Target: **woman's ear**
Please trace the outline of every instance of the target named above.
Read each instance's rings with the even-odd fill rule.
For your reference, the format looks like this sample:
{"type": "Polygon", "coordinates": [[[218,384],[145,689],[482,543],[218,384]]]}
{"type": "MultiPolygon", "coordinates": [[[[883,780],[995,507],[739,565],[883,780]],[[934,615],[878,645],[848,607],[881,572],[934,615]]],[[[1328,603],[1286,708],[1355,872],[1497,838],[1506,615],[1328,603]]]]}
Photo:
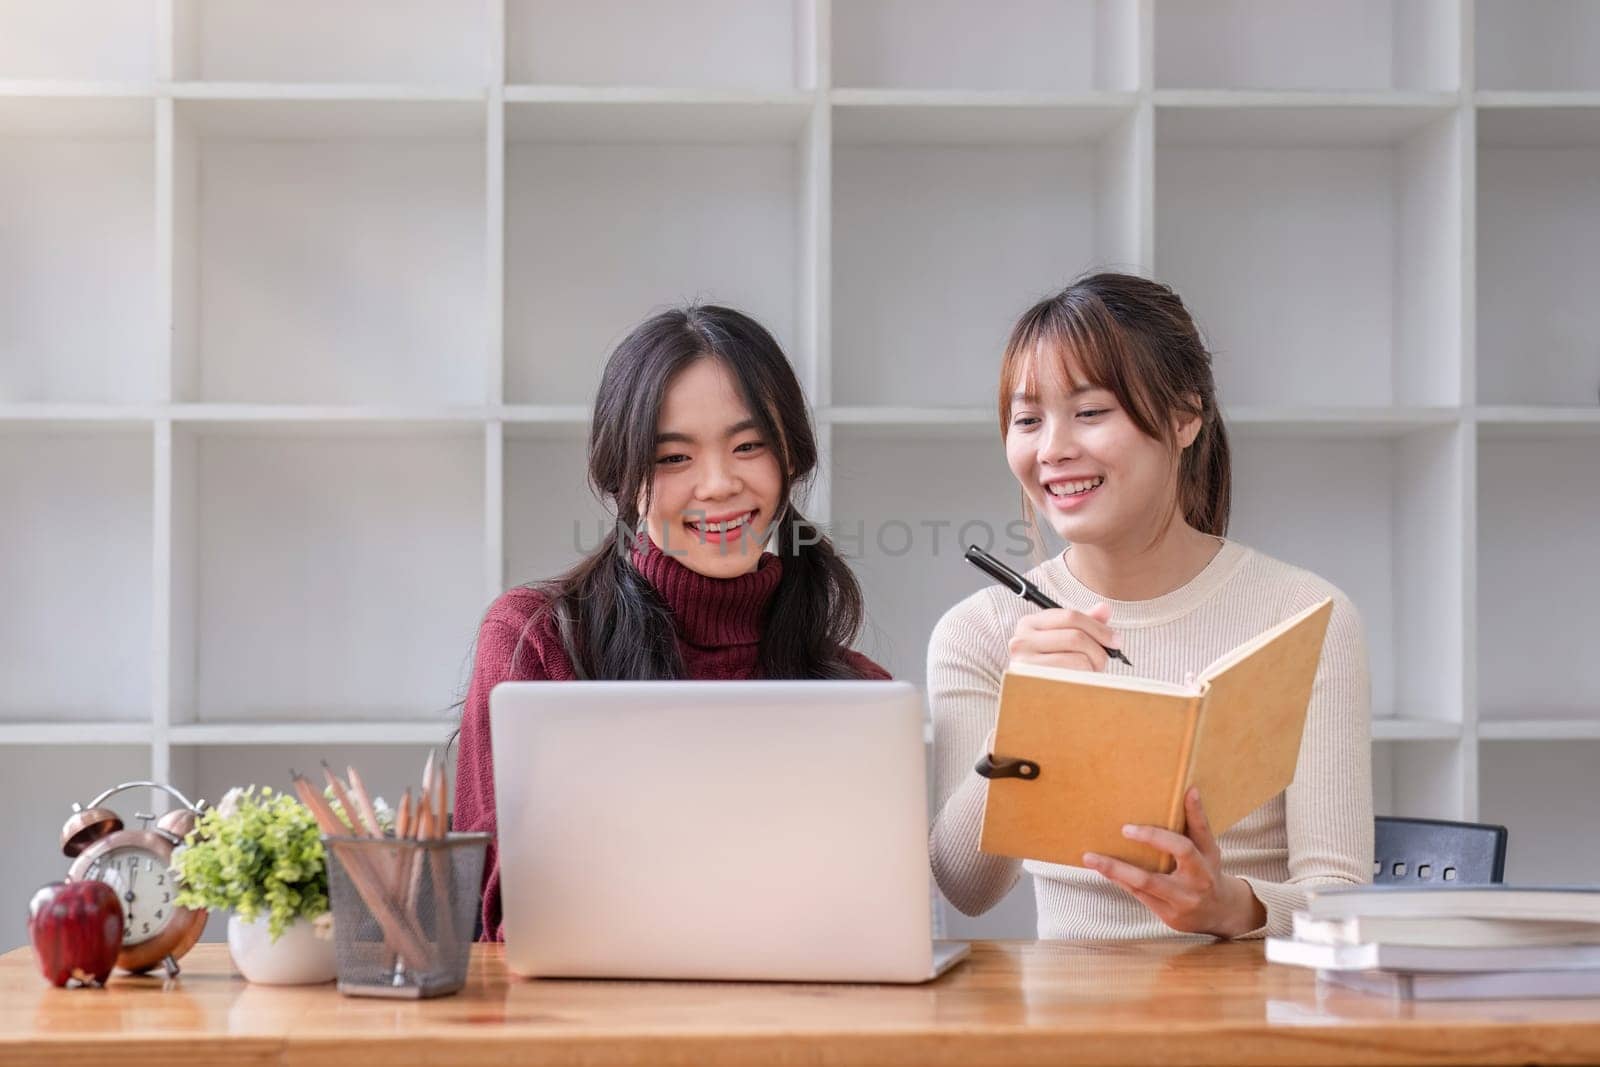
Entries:
{"type": "MultiPolygon", "coordinates": [[[[1189,414],[1179,413],[1174,420],[1175,436],[1181,450],[1186,449],[1193,444],[1204,424],[1203,414],[1189,414]]],[[[1203,401],[1193,393],[1187,396],[1192,411],[1200,413],[1203,409],[1203,401]]]]}

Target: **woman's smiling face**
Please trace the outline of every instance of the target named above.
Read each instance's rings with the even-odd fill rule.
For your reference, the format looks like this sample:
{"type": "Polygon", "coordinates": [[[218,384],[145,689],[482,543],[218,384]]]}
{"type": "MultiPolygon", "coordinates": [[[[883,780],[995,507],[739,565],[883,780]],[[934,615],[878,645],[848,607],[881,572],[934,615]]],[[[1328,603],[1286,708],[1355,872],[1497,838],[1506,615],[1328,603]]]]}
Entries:
{"type": "MultiPolygon", "coordinates": [[[[1137,427],[1111,390],[1087,382],[1073,360],[1036,352],[1022,363],[1012,394],[1005,440],[1008,464],[1038,514],[1068,543],[1112,546],[1147,541],[1171,515],[1176,500],[1178,459],[1163,442],[1146,435],[1137,427]]],[[[1186,447],[1199,427],[1180,427],[1178,444],[1186,447]]]]}
{"type": "Polygon", "coordinates": [[[740,394],[735,378],[717,358],[699,358],[672,376],[658,416],[653,480],[644,516],[650,538],[663,551],[699,574],[717,578],[732,578],[755,569],[780,508],[783,480],[777,455],[740,394]]]}

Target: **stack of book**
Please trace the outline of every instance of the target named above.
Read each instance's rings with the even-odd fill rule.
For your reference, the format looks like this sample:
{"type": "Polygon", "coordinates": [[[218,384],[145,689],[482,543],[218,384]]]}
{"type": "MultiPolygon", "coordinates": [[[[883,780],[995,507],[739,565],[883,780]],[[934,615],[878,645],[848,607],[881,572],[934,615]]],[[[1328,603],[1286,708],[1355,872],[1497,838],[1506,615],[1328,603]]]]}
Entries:
{"type": "Polygon", "coordinates": [[[1502,885],[1382,886],[1320,889],[1312,892],[1306,910],[1295,913],[1293,938],[1269,938],[1266,953],[1269,961],[1316,969],[1319,981],[1374,994],[1416,1000],[1582,997],[1600,997],[1600,886],[1523,887],[1502,885]]]}

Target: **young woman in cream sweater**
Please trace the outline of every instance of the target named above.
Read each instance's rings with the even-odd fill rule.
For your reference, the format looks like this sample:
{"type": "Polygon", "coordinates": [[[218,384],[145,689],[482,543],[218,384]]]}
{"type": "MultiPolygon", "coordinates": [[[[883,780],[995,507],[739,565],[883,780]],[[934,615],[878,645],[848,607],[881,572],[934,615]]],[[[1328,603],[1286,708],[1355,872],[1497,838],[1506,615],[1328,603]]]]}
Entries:
{"type": "Polygon", "coordinates": [[[929,841],[933,870],[944,895],[965,914],[980,915],[1007,894],[1025,868],[1034,876],[1040,938],[1135,938],[1193,934],[1230,938],[1285,934],[1310,885],[1370,882],[1373,844],[1370,756],[1370,685],[1362,624],[1348,599],[1320,577],[1225,538],[1230,506],[1230,449],[1217,405],[1210,357],[1181,299],[1165,285],[1133,276],[1098,273],[1030,308],[1012,330],[1000,375],[999,412],[1009,466],[1022,487],[1025,513],[1041,516],[1071,547],[1028,573],[1063,608],[1042,611],[998,587],[984,589],[953,607],[936,626],[929,648],[928,688],[934,723],[938,811],[929,841]],[[1203,796],[1186,797],[1187,834],[1131,825],[1123,833],[1175,856],[1172,874],[1153,874],[1108,857],[1086,856],[1084,868],[984,854],[978,847],[987,783],[973,765],[991,747],[1002,675],[1009,660],[1184,681],[1231,648],[1329,595],[1335,599],[1292,786],[1219,837],[1207,827],[1203,796]],[[1105,647],[1120,648],[1137,668],[1106,659],[1105,647]]]}

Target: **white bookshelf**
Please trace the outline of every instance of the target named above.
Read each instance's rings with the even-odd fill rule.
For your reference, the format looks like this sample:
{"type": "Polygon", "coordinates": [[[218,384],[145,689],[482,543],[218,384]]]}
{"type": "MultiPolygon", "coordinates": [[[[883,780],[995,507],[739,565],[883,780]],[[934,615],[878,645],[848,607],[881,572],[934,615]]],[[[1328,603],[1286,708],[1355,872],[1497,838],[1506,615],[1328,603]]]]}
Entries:
{"type": "MultiPolygon", "coordinates": [[[[1375,787],[1380,811],[1507,822],[1513,879],[1600,879],[1593,829],[1551,813],[1581,811],[1600,735],[1599,600],[1600,321],[1592,295],[1600,281],[1600,12],[1583,0],[694,0],[671,5],[568,0],[0,0],[0,498],[11,504],[0,539],[0,796],[32,814],[11,840],[23,858],[0,877],[0,900],[17,900],[65,867],[54,846],[58,815],[119,779],[153,775],[213,799],[230,784],[284,782],[288,767],[357,758],[382,790],[413,776],[423,750],[447,738],[482,608],[507,585],[559,572],[605,521],[583,484],[587,406],[610,345],[652,307],[701,297],[754,312],[790,350],[817,410],[826,463],[810,508],[854,548],[871,615],[862,646],[903,677],[922,682],[926,636],[941,611],[980,584],[952,551],[963,522],[982,521],[1002,539],[1019,510],[993,417],[994,372],[1009,323],[1033,299],[1092,267],[1155,273],[1184,294],[1212,345],[1236,447],[1235,537],[1327,575],[1356,599],[1373,645],[1375,787]]],[[[1028,934],[1027,888],[980,921],[941,911],[950,934],[1028,934]]]]}
{"type": "Polygon", "coordinates": [[[1334,90],[1372,91],[1457,90],[1461,71],[1460,27],[1465,9],[1457,0],[1155,0],[1154,84],[1160,88],[1265,90],[1271,92],[1334,90]]]}
{"type": "Polygon", "coordinates": [[[1600,9],[1585,0],[1476,0],[1477,62],[1477,86],[1485,90],[1542,91],[1568,92],[1600,89],[1600,68],[1594,61],[1600,50],[1600,9]]]}

